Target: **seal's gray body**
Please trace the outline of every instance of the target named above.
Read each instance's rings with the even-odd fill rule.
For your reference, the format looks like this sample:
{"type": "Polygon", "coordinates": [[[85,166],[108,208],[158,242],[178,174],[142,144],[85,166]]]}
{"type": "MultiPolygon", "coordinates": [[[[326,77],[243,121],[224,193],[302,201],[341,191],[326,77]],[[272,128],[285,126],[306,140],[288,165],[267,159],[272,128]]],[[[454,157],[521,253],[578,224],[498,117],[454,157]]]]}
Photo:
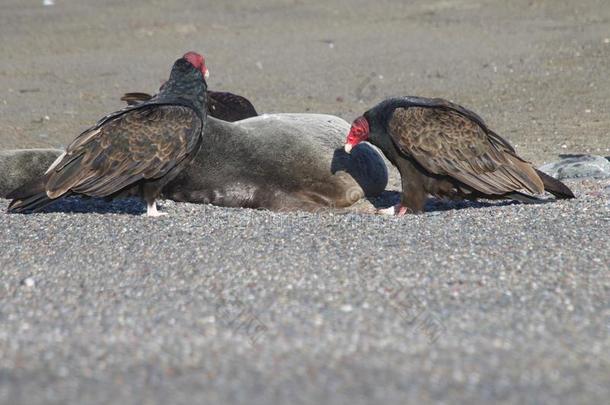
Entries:
{"type": "MultiPolygon", "coordinates": [[[[201,149],[194,161],[176,178],[163,189],[163,196],[172,200],[199,203],[209,203],[220,206],[260,208],[281,211],[304,210],[311,211],[323,208],[340,208],[349,206],[365,196],[376,196],[384,190],[388,179],[387,168],[379,152],[368,144],[362,144],[348,155],[341,149],[350,124],[338,117],[316,114],[266,114],[261,116],[231,123],[209,117],[201,149]]],[[[27,150],[5,151],[0,154],[0,195],[5,195],[13,189],[42,175],[62,150],[27,150]]]]}
{"type": "Polygon", "coordinates": [[[43,175],[47,169],[64,151],[56,149],[21,149],[19,150],[8,150],[0,151],[0,197],[5,197],[8,193],[24,184],[35,180],[43,175]]]}

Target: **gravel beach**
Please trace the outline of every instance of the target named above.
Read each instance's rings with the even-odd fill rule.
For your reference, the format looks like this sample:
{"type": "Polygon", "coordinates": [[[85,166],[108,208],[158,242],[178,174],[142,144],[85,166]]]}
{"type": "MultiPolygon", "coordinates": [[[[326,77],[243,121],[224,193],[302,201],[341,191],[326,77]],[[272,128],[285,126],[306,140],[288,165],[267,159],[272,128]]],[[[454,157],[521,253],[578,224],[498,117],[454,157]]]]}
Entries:
{"type": "MultiPolygon", "coordinates": [[[[0,404],[206,403],[239,404],[516,403],[605,403],[610,395],[610,180],[600,179],[566,180],[579,199],[545,204],[431,202],[427,214],[397,218],[355,213],[278,213],[161,201],[166,217],[146,219],[141,202],[68,199],[37,215],[6,215],[7,199],[0,204],[0,404]]],[[[509,2],[474,0],[393,2],[279,0],[260,2],[143,1],[55,1],[51,7],[40,1],[4,0],[0,6],[0,149],[63,146],[103,114],[117,109],[125,91],[155,91],[175,59],[190,48],[205,53],[211,73],[210,88],[245,94],[260,112],[319,112],[337,115],[349,121],[380,100],[392,95],[443,96],[479,112],[493,129],[516,145],[518,153],[538,165],[556,160],[559,153],[610,155],[610,88],[607,83],[610,63],[610,6],[606,0],[509,2]]],[[[400,189],[395,170],[387,189],[400,189]]]]}
{"type": "Polygon", "coordinates": [[[202,399],[206,403],[322,403],[345,404],[425,402],[603,403],[609,394],[610,363],[609,316],[610,214],[607,195],[591,185],[570,183],[581,194],[577,201],[538,205],[479,206],[398,218],[367,215],[287,214],[166,202],[160,207],[170,215],[155,219],[138,216],[143,210],[142,203],[125,201],[109,204],[73,199],[55,207],[63,211],[28,216],[0,214],[2,232],[0,265],[3,270],[0,340],[1,360],[1,403],[192,403],[202,399]]]}

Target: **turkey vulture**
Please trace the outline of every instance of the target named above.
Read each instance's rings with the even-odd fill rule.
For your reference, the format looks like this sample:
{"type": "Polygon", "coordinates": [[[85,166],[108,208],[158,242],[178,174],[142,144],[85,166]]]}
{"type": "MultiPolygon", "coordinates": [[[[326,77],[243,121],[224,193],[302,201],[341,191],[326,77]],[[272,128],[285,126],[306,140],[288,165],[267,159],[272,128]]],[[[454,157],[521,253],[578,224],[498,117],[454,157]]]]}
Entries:
{"type": "Polygon", "coordinates": [[[138,194],[147,202],[147,216],[163,215],[156,210],[156,200],[164,186],[192,161],[202,144],[202,133],[206,118],[206,78],[209,74],[203,56],[193,52],[188,52],[174,63],[169,79],[159,93],[146,102],[130,106],[106,116],[76,138],[59,158],[50,166],[42,177],[11,192],[7,197],[13,199],[8,208],[9,212],[35,212],[59,198],[72,194],[79,194],[94,197],[111,197],[119,194],[126,189],[138,189],[138,194]]]}
{"type": "Polygon", "coordinates": [[[402,183],[401,202],[393,208],[395,214],[402,215],[406,212],[422,212],[428,194],[438,197],[456,199],[513,199],[528,202],[539,201],[534,195],[546,190],[558,198],[575,198],[570,189],[559,181],[537,170],[528,162],[519,157],[509,143],[487,127],[482,119],[472,111],[442,99],[432,99],[416,97],[405,97],[385,100],[366,112],[353,122],[344,148],[348,154],[357,143],[367,140],[378,147],[400,172],[402,183]]]}
{"type": "MultiPolygon", "coordinates": [[[[221,120],[231,122],[237,121],[248,118],[258,116],[257,112],[251,102],[244,97],[228,92],[207,91],[208,102],[207,107],[208,115],[221,120]]],[[[127,102],[128,105],[134,105],[148,100],[154,97],[147,93],[134,92],[127,93],[121,97],[121,100],[127,102]]]]}

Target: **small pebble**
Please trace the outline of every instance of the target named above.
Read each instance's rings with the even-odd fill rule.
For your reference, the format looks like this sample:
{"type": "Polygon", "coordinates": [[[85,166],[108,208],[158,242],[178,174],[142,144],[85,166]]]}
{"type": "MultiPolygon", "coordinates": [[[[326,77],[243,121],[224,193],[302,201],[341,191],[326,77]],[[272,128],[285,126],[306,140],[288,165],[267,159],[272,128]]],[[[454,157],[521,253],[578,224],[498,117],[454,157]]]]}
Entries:
{"type": "Polygon", "coordinates": [[[26,287],[31,288],[35,287],[36,283],[35,279],[31,277],[27,277],[21,281],[21,285],[22,285],[26,287]]]}

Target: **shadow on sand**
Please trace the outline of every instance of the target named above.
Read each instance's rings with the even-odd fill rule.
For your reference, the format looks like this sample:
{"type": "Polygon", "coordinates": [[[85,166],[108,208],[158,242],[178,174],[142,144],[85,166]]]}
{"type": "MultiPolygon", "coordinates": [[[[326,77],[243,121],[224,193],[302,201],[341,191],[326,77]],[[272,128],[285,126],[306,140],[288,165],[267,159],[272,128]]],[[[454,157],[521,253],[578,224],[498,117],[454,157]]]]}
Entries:
{"type": "MultiPolygon", "coordinates": [[[[145,214],[146,210],[145,204],[140,199],[134,198],[123,198],[110,201],[100,198],[91,198],[87,197],[71,196],[59,200],[44,208],[38,213],[72,213],[83,214],[87,213],[106,214],[118,214],[138,216],[145,214]]],[[[524,203],[512,200],[492,201],[485,200],[481,201],[455,201],[430,198],[426,201],[425,212],[439,212],[475,208],[500,207],[522,204],[524,203]]],[[[396,204],[400,201],[400,192],[396,191],[385,191],[376,197],[368,197],[367,200],[377,209],[387,208],[396,204]]],[[[540,203],[550,202],[555,200],[542,200],[540,203]]]]}
{"type": "MultiPolygon", "coordinates": [[[[484,200],[480,201],[460,200],[445,200],[433,198],[429,198],[426,202],[425,208],[425,212],[439,212],[453,210],[457,210],[473,208],[499,207],[523,204],[522,202],[511,200],[502,200],[496,201],[484,200]]],[[[384,191],[380,196],[367,199],[376,209],[383,209],[394,205],[400,202],[400,192],[396,191],[384,191]]],[[[550,202],[555,200],[541,200],[540,203],[550,202]]]]}
{"type": "Polygon", "coordinates": [[[92,198],[86,197],[73,196],[60,199],[39,211],[39,213],[86,213],[109,214],[122,214],[138,216],[146,213],[146,206],[142,201],[136,198],[127,198],[110,201],[100,198],[92,198]]]}

